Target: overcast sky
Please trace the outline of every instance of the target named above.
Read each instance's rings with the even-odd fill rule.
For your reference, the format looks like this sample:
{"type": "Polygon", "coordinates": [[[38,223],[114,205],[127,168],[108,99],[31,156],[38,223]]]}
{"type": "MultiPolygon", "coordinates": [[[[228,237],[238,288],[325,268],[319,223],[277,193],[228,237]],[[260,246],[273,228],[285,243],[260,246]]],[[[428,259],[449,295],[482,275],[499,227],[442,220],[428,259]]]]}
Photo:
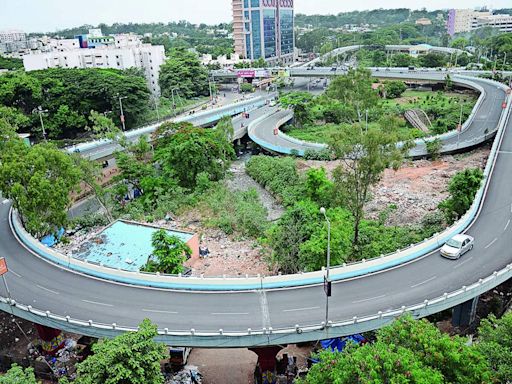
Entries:
{"type": "MultiPolygon", "coordinates": [[[[87,24],[95,25],[102,22],[109,24],[116,22],[163,22],[183,20],[187,20],[193,23],[203,23],[211,24],[221,22],[227,22],[231,20],[231,0],[86,0],[82,1],[66,0],[0,0],[0,30],[7,29],[21,29],[27,32],[52,32],[60,29],[87,24]]],[[[424,8],[431,9],[439,9],[446,8],[448,4],[453,8],[471,8],[486,5],[495,8],[503,8],[512,6],[511,0],[492,0],[492,2],[484,2],[477,0],[411,0],[407,1],[399,0],[362,0],[358,1],[332,0],[295,0],[296,12],[308,14],[334,14],[344,11],[383,8],[391,8],[408,7],[414,9],[424,8]]]]}

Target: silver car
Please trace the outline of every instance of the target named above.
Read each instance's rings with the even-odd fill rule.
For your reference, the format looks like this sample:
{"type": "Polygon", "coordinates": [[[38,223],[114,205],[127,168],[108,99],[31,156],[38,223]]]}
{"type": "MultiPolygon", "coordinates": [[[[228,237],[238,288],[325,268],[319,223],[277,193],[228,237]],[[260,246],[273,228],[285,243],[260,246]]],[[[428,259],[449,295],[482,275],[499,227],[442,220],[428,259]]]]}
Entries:
{"type": "Polygon", "coordinates": [[[465,253],[469,251],[473,248],[474,244],[474,238],[468,235],[462,234],[458,234],[453,237],[444,244],[440,251],[441,255],[447,258],[453,259],[457,259],[461,257],[465,253]]]}

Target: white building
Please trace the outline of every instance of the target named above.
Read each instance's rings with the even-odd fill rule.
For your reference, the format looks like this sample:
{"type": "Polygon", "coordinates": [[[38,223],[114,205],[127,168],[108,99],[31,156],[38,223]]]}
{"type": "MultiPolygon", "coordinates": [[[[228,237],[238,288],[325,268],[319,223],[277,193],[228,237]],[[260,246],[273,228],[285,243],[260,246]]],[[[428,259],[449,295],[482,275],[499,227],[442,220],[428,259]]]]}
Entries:
{"type": "Polygon", "coordinates": [[[0,31],[0,43],[10,43],[18,41],[23,41],[27,40],[25,32],[24,32],[20,30],[2,30],[4,31],[0,31]]]}
{"type": "Polygon", "coordinates": [[[142,42],[140,38],[136,35],[132,34],[117,34],[119,35],[114,35],[114,43],[116,48],[135,47],[141,46],[142,42]]]}
{"type": "Polygon", "coordinates": [[[238,54],[232,53],[229,59],[226,54],[219,56],[214,60],[211,54],[206,54],[202,55],[200,59],[202,65],[214,64],[218,64],[222,67],[232,67],[236,64],[241,63],[250,63],[250,60],[245,59],[241,59],[238,54]]]}
{"type": "Polygon", "coordinates": [[[497,14],[495,15],[479,15],[475,17],[472,23],[471,28],[472,30],[484,27],[491,27],[497,29],[502,32],[512,32],[512,16],[507,14],[497,14]]]}
{"type": "Polygon", "coordinates": [[[30,54],[23,56],[23,62],[26,71],[39,70],[51,68],[112,68],[122,70],[130,68],[139,68],[143,69],[150,91],[155,95],[160,95],[160,88],[158,83],[160,67],[165,61],[165,51],[163,46],[142,45],[137,47],[117,48],[105,47],[90,49],[74,49],[42,53],[30,54]]]}
{"type": "Polygon", "coordinates": [[[476,29],[484,27],[490,27],[498,29],[502,32],[512,32],[512,15],[500,14],[493,15],[492,12],[486,11],[477,11],[470,9],[451,9],[448,14],[447,29],[448,33],[452,36],[457,33],[469,32],[476,29]]]}

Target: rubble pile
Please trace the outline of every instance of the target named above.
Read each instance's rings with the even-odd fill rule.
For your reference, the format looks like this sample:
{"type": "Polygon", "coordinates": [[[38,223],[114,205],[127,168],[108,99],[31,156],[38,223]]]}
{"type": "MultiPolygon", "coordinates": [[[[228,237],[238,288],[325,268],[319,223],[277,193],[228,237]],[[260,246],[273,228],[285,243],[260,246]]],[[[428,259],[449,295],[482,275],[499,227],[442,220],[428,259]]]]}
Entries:
{"type": "Polygon", "coordinates": [[[182,370],[174,374],[169,375],[166,379],[165,384],[202,384],[202,377],[198,370],[197,366],[190,365],[186,365],[182,370]]]}
{"type": "MultiPolygon", "coordinates": [[[[451,177],[459,171],[469,168],[477,168],[484,169],[490,151],[488,147],[483,147],[465,154],[444,156],[438,161],[420,160],[407,162],[397,171],[390,169],[385,170],[382,179],[372,191],[372,199],[366,206],[366,217],[373,219],[378,219],[381,212],[392,206],[397,209],[391,209],[386,225],[409,225],[420,224],[422,219],[426,214],[437,210],[438,204],[448,196],[447,188],[451,177]]],[[[332,171],[342,162],[338,161],[299,161],[298,166],[301,173],[312,167],[324,167],[330,177],[332,171]]]]}

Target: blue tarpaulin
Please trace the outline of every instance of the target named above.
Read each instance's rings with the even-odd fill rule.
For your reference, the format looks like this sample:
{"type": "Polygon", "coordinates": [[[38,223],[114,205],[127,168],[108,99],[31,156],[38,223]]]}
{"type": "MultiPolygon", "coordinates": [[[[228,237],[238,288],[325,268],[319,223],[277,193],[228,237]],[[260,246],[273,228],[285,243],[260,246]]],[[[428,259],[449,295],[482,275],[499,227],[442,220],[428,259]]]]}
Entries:
{"type": "Polygon", "coordinates": [[[64,228],[60,228],[57,232],[56,234],[50,234],[44,237],[39,241],[46,246],[51,247],[52,247],[60,240],[63,235],[65,231],[64,228]]]}
{"type": "Polygon", "coordinates": [[[351,341],[358,345],[366,341],[366,339],[360,334],[356,334],[341,338],[337,338],[322,340],[320,342],[323,349],[331,349],[332,352],[337,351],[341,352],[346,346],[347,342],[351,341]]]}

